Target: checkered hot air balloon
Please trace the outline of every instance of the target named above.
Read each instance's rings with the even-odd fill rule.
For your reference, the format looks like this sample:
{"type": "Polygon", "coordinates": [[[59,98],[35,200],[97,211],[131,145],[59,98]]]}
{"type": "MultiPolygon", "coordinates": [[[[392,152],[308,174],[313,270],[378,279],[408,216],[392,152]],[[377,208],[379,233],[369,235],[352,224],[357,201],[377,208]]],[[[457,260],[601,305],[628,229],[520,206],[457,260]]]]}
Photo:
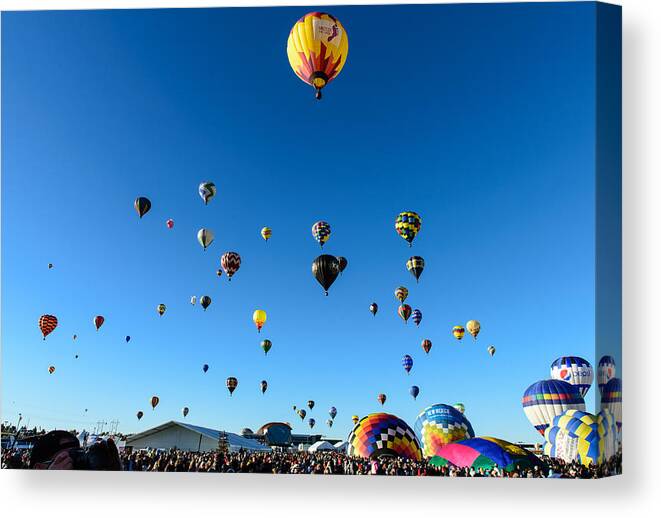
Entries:
{"type": "Polygon", "coordinates": [[[423,271],[425,266],[425,262],[423,258],[419,256],[412,256],[407,260],[406,265],[407,269],[415,278],[417,283],[419,280],[419,278],[423,271]]]}
{"type": "Polygon", "coordinates": [[[221,265],[227,275],[229,281],[231,281],[232,276],[239,270],[241,263],[241,258],[239,254],[235,252],[230,251],[223,254],[221,258],[221,265]]]}
{"type": "Polygon", "coordinates": [[[412,311],[411,317],[416,326],[419,326],[422,320],[422,312],[418,309],[416,309],[412,311]]]}
{"type": "Polygon", "coordinates": [[[551,365],[551,378],[564,381],[576,386],[584,398],[591,386],[594,378],[592,366],[588,361],[580,357],[574,356],[563,356],[555,360],[551,365]]]}
{"type": "Polygon", "coordinates": [[[319,243],[321,248],[329,240],[331,232],[331,227],[327,222],[323,221],[317,221],[312,227],[312,234],[315,240],[319,243]]]}
{"type": "Polygon", "coordinates": [[[403,367],[407,373],[408,374],[409,374],[412,368],[413,364],[413,360],[411,356],[407,354],[405,355],[404,355],[401,361],[403,367]]]}
{"type": "Polygon", "coordinates": [[[45,340],[47,335],[48,335],[58,326],[58,321],[57,317],[47,314],[43,314],[39,319],[38,324],[43,336],[43,340],[45,340]]]}
{"type": "Polygon", "coordinates": [[[351,456],[375,459],[383,455],[399,457],[420,462],[422,458],[422,450],[414,432],[403,420],[394,415],[385,413],[372,413],[359,420],[347,439],[348,445],[347,454],[351,456]]]}
{"type": "Polygon", "coordinates": [[[339,74],[345,64],[348,53],[348,39],[347,34],[341,23],[333,16],[327,13],[317,12],[311,12],[299,19],[291,29],[287,43],[287,54],[290,65],[297,76],[306,83],[314,87],[316,99],[321,99],[322,95],[321,90],[339,74]]]}
{"type": "Polygon", "coordinates": [[[238,381],[237,378],[233,377],[228,377],[226,380],[226,386],[231,396],[238,385],[238,381]]]}
{"type": "Polygon", "coordinates": [[[603,389],[610,380],[616,376],[616,365],[615,360],[612,356],[606,355],[599,360],[597,371],[597,381],[600,392],[603,392],[603,389]]]}
{"type": "Polygon", "coordinates": [[[522,400],[522,405],[527,418],[539,433],[543,436],[546,429],[552,423],[554,418],[567,410],[576,410],[585,411],[585,402],[577,387],[561,380],[550,379],[536,382],[529,386],[524,393],[522,400]]]}
{"type": "Polygon", "coordinates": [[[398,234],[408,242],[410,247],[412,246],[412,242],[421,228],[421,217],[415,212],[406,211],[401,213],[396,217],[395,228],[398,234]]]}
{"type": "Polygon", "coordinates": [[[411,315],[412,311],[411,307],[407,304],[403,304],[398,307],[398,314],[404,321],[406,323],[411,315]]]}
{"type": "Polygon", "coordinates": [[[442,404],[434,404],[424,409],[417,417],[414,428],[421,441],[424,456],[429,457],[436,455],[441,448],[447,444],[460,440],[474,437],[475,435],[471,424],[463,414],[450,405],[442,404]]]}
{"type": "Polygon", "coordinates": [[[545,431],[544,453],[550,457],[559,458],[566,462],[573,462],[577,461],[586,466],[593,464],[598,464],[603,461],[606,448],[605,439],[607,434],[603,422],[598,416],[577,410],[568,410],[554,418],[552,423],[545,431]]]}

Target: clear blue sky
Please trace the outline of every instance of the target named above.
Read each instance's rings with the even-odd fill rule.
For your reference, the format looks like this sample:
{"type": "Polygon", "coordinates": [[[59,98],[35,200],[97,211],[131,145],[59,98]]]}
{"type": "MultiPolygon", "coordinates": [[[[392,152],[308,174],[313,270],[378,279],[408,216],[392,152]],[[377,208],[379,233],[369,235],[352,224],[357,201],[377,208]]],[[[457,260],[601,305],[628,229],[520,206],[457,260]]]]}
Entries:
{"type": "Polygon", "coordinates": [[[332,436],[345,436],[353,415],[382,410],[375,397],[382,391],[389,397],[384,408],[411,423],[427,404],[463,402],[476,433],[514,440],[540,440],[519,405],[527,385],[549,375],[549,365],[558,355],[576,354],[594,361],[594,6],[590,4],[338,7],[331,9],[348,31],[350,50],[346,66],[319,103],[290,69],[285,50],[288,31],[307,8],[160,10],[2,13],[2,272],[3,418],[15,422],[18,412],[42,426],[89,428],[98,420],[119,419],[121,431],[134,432],[179,417],[181,407],[190,406],[189,422],[237,431],[273,420],[290,420],[298,433],[309,430],[290,409],[315,399],[316,431],[324,431],[329,406],[339,409],[332,436]],[[325,296],[309,271],[320,250],[309,229],[320,218],[331,223],[333,233],[323,252],[347,257],[350,265],[325,296]],[[424,224],[411,249],[394,231],[394,218],[401,210],[417,210],[424,224]],[[419,329],[398,319],[393,291],[400,284],[410,288],[408,303],[424,312],[419,329]],[[244,261],[231,283],[215,277],[221,253],[237,250],[244,261]],[[449,329],[474,317],[483,323],[479,340],[456,343],[449,329]],[[423,255],[427,264],[418,286],[404,266],[410,254],[423,255]],[[42,313],[56,314],[60,326],[43,342],[36,322],[42,313]],[[196,190],[204,179],[216,182],[219,195],[205,208],[196,190]],[[217,239],[205,253],[195,240],[200,227],[213,228],[217,239]],[[153,209],[140,221],[132,206],[137,195],[151,198],[153,209]],[[259,336],[250,318],[257,307],[267,310],[268,321],[259,336]],[[188,303],[193,294],[213,297],[208,312],[188,303]],[[236,376],[240,384],[231,399],[225,387],[226,376],[236,376]],[[415,360],[409,377],[399,363],[406,352],[415,360]],[[274,341],[267,358],[258,345],[263,337],[274,341]],[[258,233],[265,224],[274,230],[268,245],[258,233]],[[96,333],[91,319],[104,314],[107,323],[96,333]],[[424,337],[434,342],[427,357],[419,344],[424,337]],[[407,391],[412,383],[421,387],[415,403],[407,391]],[[148,405],[153,393],[162,399],[154,413],[148,405]],[[374,319],[367,309],[373,300],[381,307],[374,319]],[[160,302],[169,308],[161,319],[155,309],[160,302]],[[263,397],[258,388],[262,378],[270,383],[263,397]],[[490,343],[498,349],[493,359],[485,351],[490,343]]]}

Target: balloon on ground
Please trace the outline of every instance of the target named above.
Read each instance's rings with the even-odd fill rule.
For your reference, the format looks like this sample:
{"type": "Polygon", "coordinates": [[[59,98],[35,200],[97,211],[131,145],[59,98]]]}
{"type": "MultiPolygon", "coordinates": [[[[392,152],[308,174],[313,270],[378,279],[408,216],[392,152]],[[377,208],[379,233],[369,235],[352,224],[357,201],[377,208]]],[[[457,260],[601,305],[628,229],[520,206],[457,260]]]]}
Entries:
{"type": "Polygon", "coordinates": [[[382,455],[399,457],[417,461],[422,460],[422,451],[416,435],[406,422],[394,415],[385,413],[373,413],[362,418],[349,435],[347,452],[349,456],[353,456],[374,459],[382,455]]]}
{"type": "Polygon", "coordinates": [[[422,448],[425,457],[430,457],[438,454],[439,450],[445,445],[460,440],[474,437],[475,434],[471,424],[463,414],[450,405],[442,404],[434,404],[422,410],[415,421],[414,428],[417,434],[421,439],[422,448]]]}

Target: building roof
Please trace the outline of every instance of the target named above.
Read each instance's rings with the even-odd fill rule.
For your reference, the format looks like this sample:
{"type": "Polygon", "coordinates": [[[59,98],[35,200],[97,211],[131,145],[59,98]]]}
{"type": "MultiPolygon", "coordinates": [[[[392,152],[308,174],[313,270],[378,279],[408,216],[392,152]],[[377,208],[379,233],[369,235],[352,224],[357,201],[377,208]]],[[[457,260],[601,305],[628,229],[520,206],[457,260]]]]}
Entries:
{"type": "Polygon", "coordinates": [[[270,422],[261,426],[255,433],[255,434],[259,435],[263,435],[267,432],[265,431],[272,426],[284,426],[290,429],[291,430],[292,428],[290,424],[285,422],[270,422]]]}

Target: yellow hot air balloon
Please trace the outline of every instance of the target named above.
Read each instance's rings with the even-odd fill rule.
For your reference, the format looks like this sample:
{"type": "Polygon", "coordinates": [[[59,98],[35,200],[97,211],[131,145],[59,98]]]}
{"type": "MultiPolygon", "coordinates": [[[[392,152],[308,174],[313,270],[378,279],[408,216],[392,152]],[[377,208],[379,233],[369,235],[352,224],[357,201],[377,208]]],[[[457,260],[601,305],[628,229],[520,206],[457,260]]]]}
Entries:
{"type": "Polygon", "coordinates": [[[479,334],[481,327],[480,322],[476,320],[471,320],[466,323],[466,330],[472,335],[474,339],[476,339],[478,334],[479,334]]]}
{"type": "Polygon", "coordinates": [[[267,227],[263,227],[261,230],[261,236],[262,236],[264,240],[268,242],[272,234],[272,232],[271,228],[267,227]]]}
{"type": "Polygon", "coordinates": [[[453,327],[452,332],[454,336],[457,340],[461,340],[464,336],[465,332],[465,328],[462,326],[457,325],[453,327]]]}
{"type": "Polygon", "coordinates": [[[315,88],[315,97],[321,100],[321,90],[339,74],[345,64],[348,53],[348,38],[345,30],[340,22],[330,14],[318,12],[310,12],[297,21],[290,32],[287,44],[287,53],[290,65],[299,78],[315,88]]]}
{"type": "Polygon", "coordinates": [[[265,311],[259,309],[254,311],[253,316],[253,321],[255,324],[260,333],[261,329],[266,321],[267,320],[267,316],[265,311]]]}

